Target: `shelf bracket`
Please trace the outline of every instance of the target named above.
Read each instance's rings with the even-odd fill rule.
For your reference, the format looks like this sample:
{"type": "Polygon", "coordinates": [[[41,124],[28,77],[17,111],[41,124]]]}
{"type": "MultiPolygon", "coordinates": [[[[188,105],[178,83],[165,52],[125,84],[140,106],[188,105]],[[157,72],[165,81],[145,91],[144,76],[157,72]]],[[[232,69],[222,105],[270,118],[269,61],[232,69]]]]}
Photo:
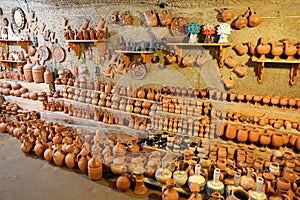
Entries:
{"type": "Polygon", "coordinates": [[[219,66],[221,69],[224,65],[225,55],[225,49],[221,44],[220,48],[219,57],[219,66]]]}
{"type": "Polygon", "coordinates": [[[102,56],[104,56],[106,47],[105,42],[101,41],[95,41],[94,44],[96,47],[100,52],[102,56]]]}
{"type": "Polygon", "coordinates": [[[300,68],[300,64],[292,64],[292,66],[290,72],[290,80],[289,82],[291,86],[292,84],[292,86],[296,83],[296,79],[298,72],[298,71],[300,68]]]}
{"type": "Polygon", "coordinates": [[[25,41],[19,40],[21,41],[17,41],[17,43],[21,48],[25,50],[26,54],[28,54],[29,46],[29,41],[25,41]]]}
{"type": "Polygon", "coordinates": [[[79,43],[67,42],[69,47],[74,51],[76,56],[78,57],[76,58],[80,58],[80,44],[79,43]]]}
{"type": "Polygon", "coordinates": [[[264,67],[265,63],[263,62],[259,62],[258,65],[258,76],[257,80],[260,84],[263,80],[264,70],[264,67]]]}
{"type": "Polygon", "coordinates": [[[151,58],[152,58],[150,54],[146,53],[141,53],[141,55],[142,59],[146,66],[148,72],[149,70],[150,72],[151,58]]]}

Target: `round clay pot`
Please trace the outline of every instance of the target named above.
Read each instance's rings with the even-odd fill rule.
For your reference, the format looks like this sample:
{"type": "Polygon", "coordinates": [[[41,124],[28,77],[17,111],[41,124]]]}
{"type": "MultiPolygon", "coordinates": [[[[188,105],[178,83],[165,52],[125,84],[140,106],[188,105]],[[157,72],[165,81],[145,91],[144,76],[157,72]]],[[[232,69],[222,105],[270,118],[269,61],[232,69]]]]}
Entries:
{"type": "Polygon", "coordinates": [[[276,184],[277,188],[278,189],[283,192],[284,191],[288,191],[290,188],[290,182],[286,179],[282,177],[278,179],[276,184]]]}
{"type": "Polygon", "coordinates": [[[122,172],[122,175],[118,177],[117,182],[116,180],[116,185],[117,189],[121,191],[122,192],[123,192],[127,191],[130,187],[130,181],[127,176],[126,173],[127,172],[122,172]]]}
{"type": "Polygon", "coordinates": [[[243,127],[243,128],[238,130],[237,133],[237,140],[242,143],[245,143],[247,141],[248,137],[248,132],[249,132],[247,128],[243,127]]]}
{"type": "Polygon", "coordinates": [[[263,144],[261,145],[266,146],[270,144],[271,140],[271,135],[269,133],[265,132],[264,134],[260,135],[259,140],[260,144],[263,144]]]}
{"type": "Polygon", "coordinates": [[[272,146],[276,148],[278,148],[282,146],[283,144],[283,137],[281,133],[275,133],[277,134],[273,134],[272,137],[272,146]]]}

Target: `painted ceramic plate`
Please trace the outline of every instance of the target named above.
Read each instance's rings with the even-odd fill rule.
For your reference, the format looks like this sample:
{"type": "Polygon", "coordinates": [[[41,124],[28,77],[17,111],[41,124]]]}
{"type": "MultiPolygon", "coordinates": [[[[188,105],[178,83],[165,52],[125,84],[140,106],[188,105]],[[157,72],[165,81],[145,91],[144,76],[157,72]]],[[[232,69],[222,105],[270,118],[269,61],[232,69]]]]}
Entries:
{"type": "Polygon", "coordinates": [[[175,36],[187,36],[188,34],[188,30],[187,28],[189,23],[188,19],[187,19],[183,17],[176,17],[172,22],[171,27],[171,31],[174,37],[175,36]]]}
{"type": "Polygon", "coordinates": [[[24,29],[26,22],[26,20],[24,12],[20,7],[15,7],[14,9],[13,7],[11,14],[12,22],[16,27],[17,28],[20,30],[24,29]]]}
{"type": "Polygon", "coordinates": [[[134,61],[130,63],[129,68],[130,68],[129,73],[132,78],[137,79],[141,79],[145,77],[147,71],[146,66],[142,63],[138,61],[134,61]]]}
{"type": "Polygon", "coordinates": [[[57,46],[55,47],[54,48],[52,53],[53,59],[57,62],[62,62],[65,58],[65,50],[61,47],[57,46]]]}

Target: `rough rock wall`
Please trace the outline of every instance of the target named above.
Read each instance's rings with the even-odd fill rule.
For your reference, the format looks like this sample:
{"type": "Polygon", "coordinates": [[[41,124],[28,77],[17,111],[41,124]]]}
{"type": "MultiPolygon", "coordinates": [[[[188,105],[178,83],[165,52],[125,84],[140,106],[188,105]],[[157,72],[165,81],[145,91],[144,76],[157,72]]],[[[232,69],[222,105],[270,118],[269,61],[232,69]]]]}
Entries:
{"type": "MultiPolygon", "coordinates": [[[[10,19],[10,12],[12,8],[17,6],[22,8],[27,14],[29,10],[34,10],[38,20],[38,25],[45,23],[47,29],[55,31],[58,42],[57,44],[52,44],[44,42],[43,37],[39,35],[39,45],[47,45],[51,50],[57,45],[64,46],[63,32],[60,28],[60,23],[64,16],[67,18],[70,26],[74,28],[79,28],[84,19],[89,19],[92,25],[96,25],[101,18],[106,18],[109,36],[106,48],[117,49],[122,37],[126,40],[136,41],[153,39],[153,34],[160,35],[166,32],[150,31],[142,25],[141,16],[143,12],[149,9],[153,9],[157,12],[162,10],[158,4],[165,3],[165,8],[169,9],[174,17],[179,16],[187,17],[191,21],[196,21],[202,25],[208,23],[218,24],[216,8],[226,7],[234,11],[235,17],[243,13],[247,10],[248,6],[252,6],[255,11],[261,15],[263,22],[259,26],[251,28],[247,27],[240,30],[232,30],[229,40],[233,45],[226,49],[226,56],[232,55],[241,64],[246,64],[249,68],[249,73],[243,78],[239,78],[228,67],[219,68],[214,55],[210,61],[200,69],[195,67],[181,68],[174,64],[169,66],[165,69],[161,69],[158,64],[152,64],[151,69],[143,79],[139,80],[133,80],[128,74],[124,76],[116,74],[113,80],[116,84],[129,85],[141,85],[195,87],[218,87],[221,83],[220,78],[231,76],[236,83],[232,91],[238,93],[246,93],[268,95],[276,95],[292,97],[299,97],[300,93],[300,82],[299,78],[294,86],[289,85],[290,64],[267,64],[264,73],[264,79],[262,83],[258,83],[256,74],[257,64],[252,62],[249,55],[238,56],[232,48],[237,43],[252,41],[256,44],[259,38],[262,37],[268,42],[273,41],[278,41],[286,36],[293,42],[299,41],[300,14],[300,1],[267,0],[265,1],[216,0],[194,1],[171,1],[163,0],[159,1],[127,0],[103,0],[85,1],[78,1],[74,0],[62,1],[37,0],[23,1],[8,0],[4,1],[0,1],[5,16],[10,19]],[[122,12],[128,9],[133,17],[133,25],[125,26],[110,24],[109,19],[114,10],[122,12]]],[[[105,70],[106,63],[102,60],[100,64],[96,64],[96,59],[101,53],[95,48],[93,48],[93,59],[83,63],[75,55],[73,51],[67,52],[67,56],[64,62],[58,64],[51,59],[45,63],[53,69],[58,69],[66,67],[72,70],[75,65],[81,69],[85,67],[89,68],[89,76],[92,80],[95,76],[95,66],[99,65],[101,72],[105,70]]],[[[211,47],[205,50],[212,55],[217,54],[216,49],[211,47]]],[[[111,79],[101,76],[102,80],[108,81],[111,79]]],[[[88,48],[82,48],[83,52],[88,48]]]]}

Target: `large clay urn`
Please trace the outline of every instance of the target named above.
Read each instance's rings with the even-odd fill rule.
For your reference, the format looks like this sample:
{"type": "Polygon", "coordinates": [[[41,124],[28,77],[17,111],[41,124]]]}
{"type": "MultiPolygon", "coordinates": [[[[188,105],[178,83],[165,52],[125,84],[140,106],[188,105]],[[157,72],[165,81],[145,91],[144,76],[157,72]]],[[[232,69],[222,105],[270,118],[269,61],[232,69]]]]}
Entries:
{"type": "Polygon", "coordinates": [[[257,53],[261,55],[260,58],[260,59],[264,60],[262,59],[266,59],[266,55],[270,52],[271,48],[269,44],[264,41],[264,38],[260,38],[260,43],[256,48],[257,53]]]}
{"type": "Polygon", "coordinates": [[[43,76],[45,69],[45,67],[39,63],[39,60],[36,60],[36,62],[34,66],[32,67],[32,71],[33,79],[35,83],[43,83],[44,81],[44,76],[43,76]]]}
{"type": "Polygon", "coordinates": [[[27,61],[28,62],[24,65],[23,70],[24,68],[24,73],[26,81],[29,82],[33,82],[32,67],[34,66],[34,62],[33,64],[28,56],[27,61]]]}
{"type": "Polygon", "coordinates": [[[102,163],[99,159],[94,156],[88,161],[88,175],[90,179],[95,181],[101,179],[102,177],[102,163]]]}
{"type": "Polygon", "coordinates": [[[250,14],[248,18],[248,22],[249,26],[253,26],[251,27],[258,26],[262,21],[262,20],[259,14],[258,14],[254,11],[252,7],[247,8],[250,10],[250,14]]]}
{"type": "Polygon", "coordinates": [[[178,192],[174,189],[175,184],[175,180],[173,179],[169,179],[166,181],[166,185],[162,187],[162,200],[179,200],[179,196],[178,192]]]}
{"type": "Polygon", "coordinates": [[[220,8],[222,9],[215,8],[215,10],[219,13],[220,17],[220,19],[224,22],[228,22],[232,20],[234,16],[234,15],[233,11],[227,8],[220,8]]]}

